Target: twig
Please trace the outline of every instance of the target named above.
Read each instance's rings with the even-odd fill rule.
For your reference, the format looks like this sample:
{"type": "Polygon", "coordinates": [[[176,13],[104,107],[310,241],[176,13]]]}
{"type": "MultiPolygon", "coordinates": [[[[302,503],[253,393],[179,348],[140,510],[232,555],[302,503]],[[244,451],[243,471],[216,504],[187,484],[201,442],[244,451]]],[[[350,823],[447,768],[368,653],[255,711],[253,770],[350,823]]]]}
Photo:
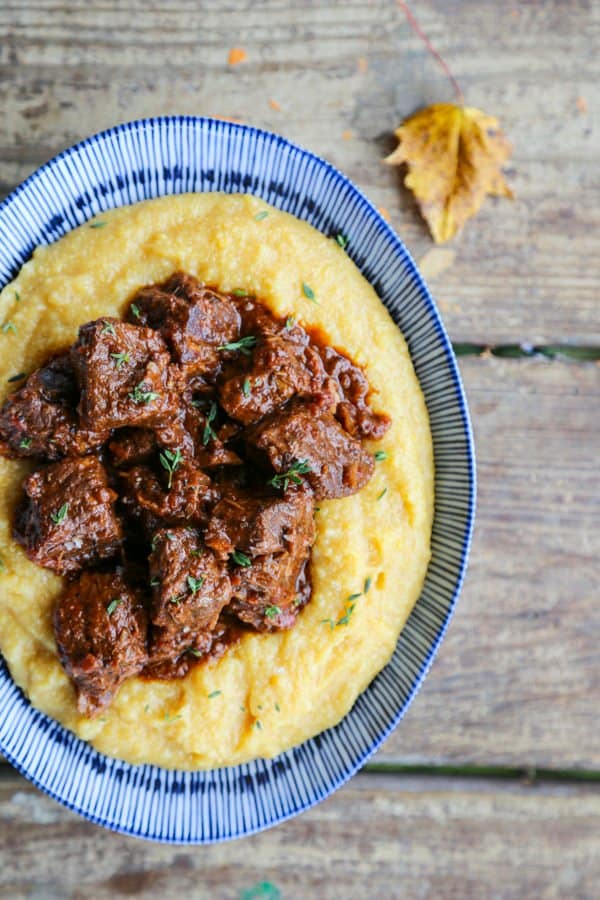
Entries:
{"type": "Polygon", "coordinates": [[[433,46],[428,37],[423,31],[408,5],[404,0],[396,0],[397,4],[404,14],[410,26],[417,35],[423,42],[427,49],[436,60],[448,77],[459,100],[460,104],[464,106],[464,96],[460,87],[445,61],[433,46]]]}

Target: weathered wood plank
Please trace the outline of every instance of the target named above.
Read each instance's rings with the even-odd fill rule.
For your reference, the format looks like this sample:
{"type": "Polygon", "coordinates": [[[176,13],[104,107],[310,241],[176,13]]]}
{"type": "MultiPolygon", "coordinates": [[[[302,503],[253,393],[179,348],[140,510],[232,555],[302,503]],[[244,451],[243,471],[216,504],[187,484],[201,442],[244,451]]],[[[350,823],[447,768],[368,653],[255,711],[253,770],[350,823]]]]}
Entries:
{"type": "Polygon", "coordinates": [[[184,896],[222,900],[244,897],[244,891],[266,880],[287,899],[311,897],[336,900],[341,897],[438,897],[451,898],[596,897],[600,874],[598,834],[600,827],[600,790],[595,787],[544,785],[531,788],[516,783],[418,778],[359,776],[329,800],[300,817],[270,831],[235,843],[198,849],[148,844],[107,832],[76,817],[16,776],[0,781],[0,896],[17,900],[27,897],[107,900],[134,895],[167,900],[184,896]]]}
{"type": "Polygon", "coordinates": [[[407,762],[461,762],[560,767],[600,768],[600,734],[597,727],[597,702],[600,680],[598,587],[600,583],[600,491],[597,468],[600,457],[600,367],[594,365],[471,359],[460,362],[473,416],[479,473],[478,512],[470,568],[454,620],[423,689],[397,731],[383,747],[379,757],[407,762]]]}
{"type": "Polygon", "coordinates": [[[600,6],[581,2],[487,4],[466,0],[449,5],[442,0],[418,3],[419,19],[463,86],[468,101],[498,115],[515,146],[509,179],[518,197],[517,203],[488,203],[477,220],[442,254],[435,252],[408,194],[400,188],[400,175],[379,162],[393,144],[389,133],[401,118],[423,103],[450,99],[449,86],[393,4],[386,1],[330,0],[326,2],[198,3],[187,0],[165,5],[109,0],[100,7],[86,2],[12,2],[0,8],[0,104],[5,114],[0,149],[0,191],[7,192],[42,161],[79,138],[128,118],[180,112],[224,115],[276,130],[325,156],[349,174],[378,205],[388,208],[394,225],[418,260],[423,258],[453,338],[491,342],[524,339],[542,342],[568,338],[600,343],[600,318],[596,314],[600,264],[597,203],[600,136],[596,87],[600,73],[600,58],[594,49],[600,39],[600,6]],[[248,61],[234,67],[226,65],[230,46],[245,47],[248,61]],[[368,71],[360,71],[359,59],[368,60],[368,71]]]}

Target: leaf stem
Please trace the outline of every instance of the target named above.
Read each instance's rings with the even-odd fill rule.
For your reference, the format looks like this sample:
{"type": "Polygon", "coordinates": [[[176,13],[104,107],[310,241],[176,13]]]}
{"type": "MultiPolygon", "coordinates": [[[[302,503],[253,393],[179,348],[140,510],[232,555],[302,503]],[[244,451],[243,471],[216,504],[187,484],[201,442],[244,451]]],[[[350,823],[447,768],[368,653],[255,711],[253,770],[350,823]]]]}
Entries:
{"type": "Polygon", "coordinates": [[[398,6],[404,14],[410,26],[417,35],[423,42],[428,51],[436,60],[443,70],[450,81],[461,105],[465,105],[464,96],[460,87],[445,61],[434,47],[426,34],[421,28],[417,20],[410,9],[407,3],[402,0],[396,0],[398,6]]]}

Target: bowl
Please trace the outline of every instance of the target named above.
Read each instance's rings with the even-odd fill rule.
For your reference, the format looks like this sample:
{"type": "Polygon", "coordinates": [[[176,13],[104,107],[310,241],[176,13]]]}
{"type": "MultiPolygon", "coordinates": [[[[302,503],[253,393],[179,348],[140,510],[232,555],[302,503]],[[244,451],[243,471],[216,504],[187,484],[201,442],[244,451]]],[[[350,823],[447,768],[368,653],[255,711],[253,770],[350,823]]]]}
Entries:
{"type": "Polygon", "coordinates": [[[431,560],[422,593],[404,627],[392,658],[338,725],[275,758],[210,771],[192,772],[164,770],[150,765],[134,766],[103,755],[33,707],[12,680],[5,664],[0,663],[0,751],[31,782],[70,809],[105,827],[140,838],[179,843],[211,843],[250,834],[290,818],[319,802],[348,780],[380,746],[403,716],[424,679],[449,622],[464,577],[474,517],[475,469],[472,436],[467,406],[453,351],[431,296],[403,243],[361,192],[332,165],[275,134],[219,120],[179,116],[134,121],[90,137],[44,164],[0,205],[0,285],[12,279],[37,245],[51,242],[105,209],[167,194],[195,191],[250,192],[306,221],[327,235],[350,234],[349,255],[377,292],[407,340],[429,413],[434,446],[436,495],[431,560]]]}

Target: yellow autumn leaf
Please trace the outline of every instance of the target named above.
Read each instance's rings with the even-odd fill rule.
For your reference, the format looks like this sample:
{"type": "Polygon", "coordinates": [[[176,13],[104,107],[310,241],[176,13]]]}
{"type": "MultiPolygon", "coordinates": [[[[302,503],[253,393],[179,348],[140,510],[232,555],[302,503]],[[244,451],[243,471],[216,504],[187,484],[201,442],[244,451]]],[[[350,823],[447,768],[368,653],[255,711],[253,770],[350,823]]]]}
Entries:
{"type": "Polygon", "coordinates": [[[405,163],[409,167],[404,183],[413,193],[436,243],[447,241],[459,231],[467,220],[478,212],[487,194],[512,198],[513,194],[503,178],[501,168],[510,155],[512,147],[500,129],[496,119],[475,108],[462,107],[451,104],[436,104],[419,111],[402,123],[395,133],[400,143],[394,152],[383,161],[396,166],[405,163]]]}

